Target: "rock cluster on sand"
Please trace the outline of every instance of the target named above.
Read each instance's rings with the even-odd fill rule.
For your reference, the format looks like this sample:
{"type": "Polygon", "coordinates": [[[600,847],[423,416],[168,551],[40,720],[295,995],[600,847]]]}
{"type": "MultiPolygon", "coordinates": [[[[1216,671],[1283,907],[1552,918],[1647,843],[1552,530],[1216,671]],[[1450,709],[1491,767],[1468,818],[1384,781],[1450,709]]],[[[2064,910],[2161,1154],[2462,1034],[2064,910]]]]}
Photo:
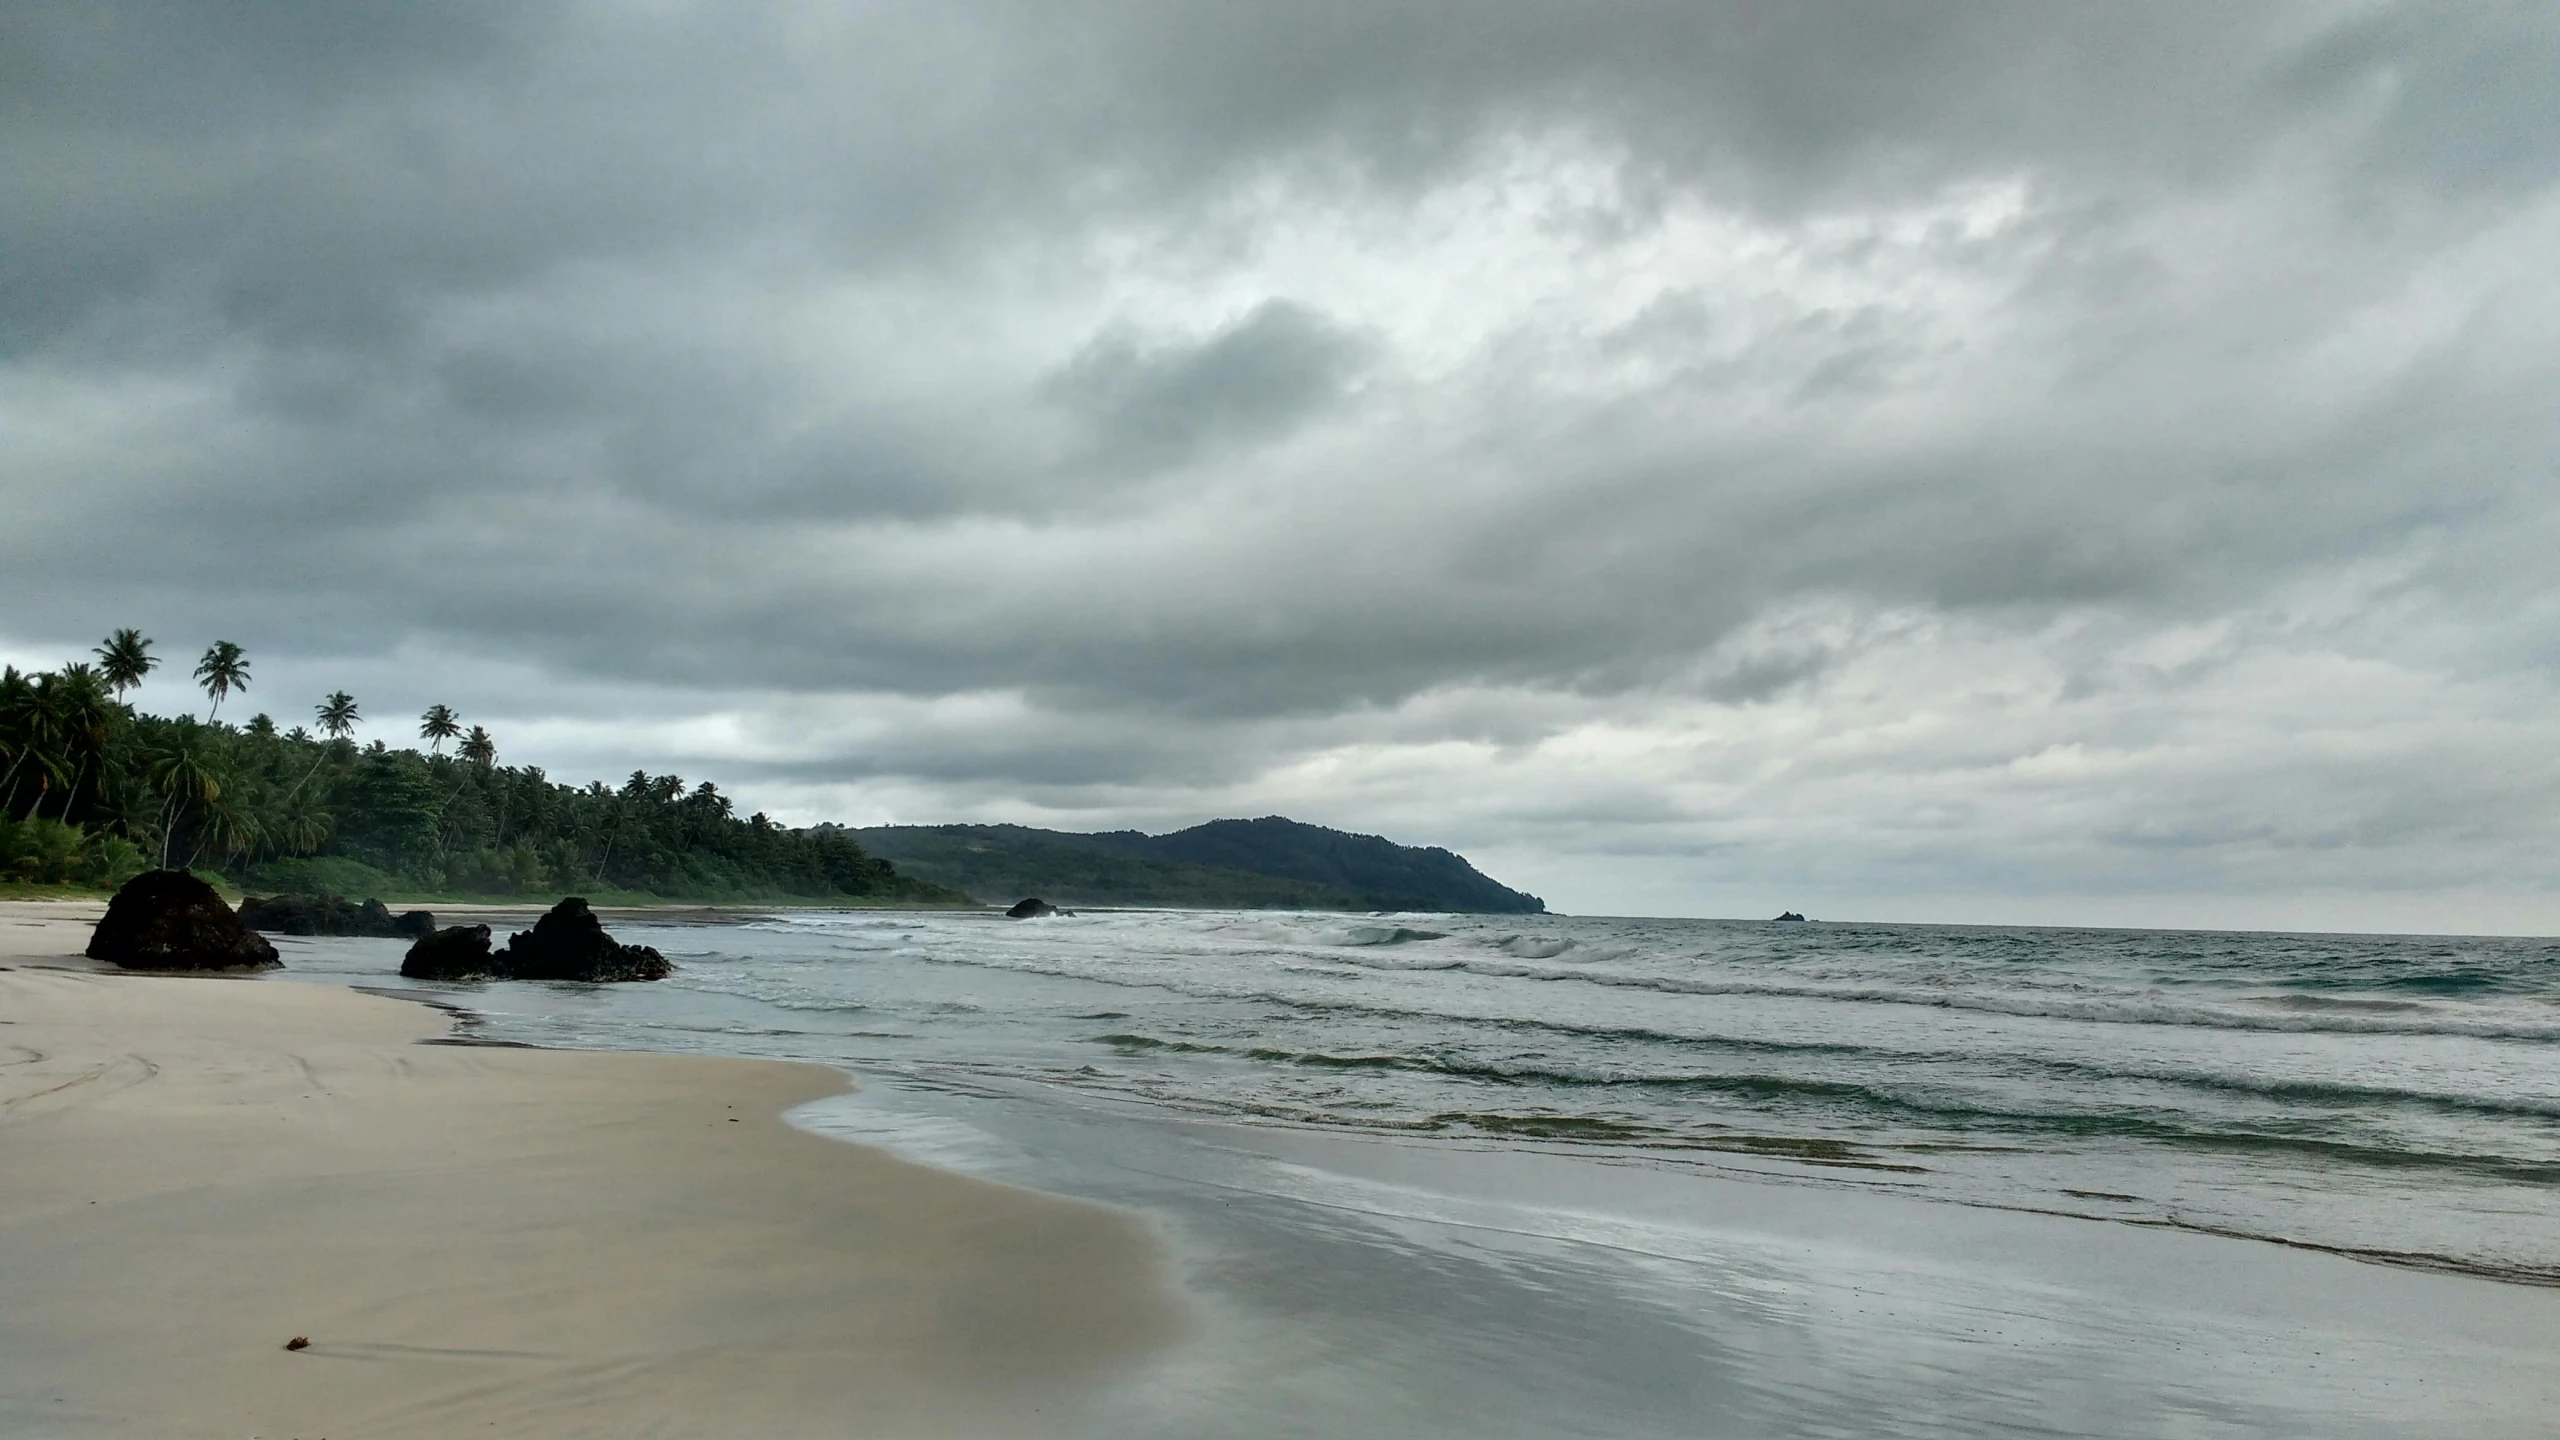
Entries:
{"type": "Polygon", "coordinates": [[[431,911],[406,911],[395,918],[381,900],[371,898],[359,904],[340,896],[282,894],[267,898],[245,897],[237,913],[241,923],[251,929],[299,936],[424,937],[437,929],[431,911]]]}
{"type": "Polygon", "coordinates": [[[184,970],[277,968],[280,964],[275,948],[263,937],[247,929],[211,886],[186,871],[163,869],[138,875],[118,890],[88,943],[86,955],[130,969],[184,970]]]}
{"type": "Polygon", "coordinates": [[[582,897],[568,897],[539,919],[531,931],[515,933],[506,946],[492,951],[488,926],[482,925],[441,929],[416,941],[405,958],[400,973],[411,978],[452,980],[469,979],[565,980],[595,982],[647,981],[665,978],[672,966],[652,947],[615,943],[582,897]]]}

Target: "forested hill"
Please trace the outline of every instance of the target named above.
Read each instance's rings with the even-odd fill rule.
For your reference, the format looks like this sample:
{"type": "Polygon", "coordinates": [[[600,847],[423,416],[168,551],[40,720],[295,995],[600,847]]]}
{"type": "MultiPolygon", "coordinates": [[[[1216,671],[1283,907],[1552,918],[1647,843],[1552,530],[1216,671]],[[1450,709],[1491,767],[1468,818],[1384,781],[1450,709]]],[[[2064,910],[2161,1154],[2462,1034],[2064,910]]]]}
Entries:
{"type": "Polygon", "coordinates": [[[1251,820],[1220,820],[1157,837],[1131,831],[1084,834],[1007,825],[883,826],[852,832],[870,852],[894,863],[904,872],[997,903],[1035,894],[1061,904],[1540,913],[1542,900],[1500,885],[1447,849],[1411,847],[1274,816],[1251,820]]]}

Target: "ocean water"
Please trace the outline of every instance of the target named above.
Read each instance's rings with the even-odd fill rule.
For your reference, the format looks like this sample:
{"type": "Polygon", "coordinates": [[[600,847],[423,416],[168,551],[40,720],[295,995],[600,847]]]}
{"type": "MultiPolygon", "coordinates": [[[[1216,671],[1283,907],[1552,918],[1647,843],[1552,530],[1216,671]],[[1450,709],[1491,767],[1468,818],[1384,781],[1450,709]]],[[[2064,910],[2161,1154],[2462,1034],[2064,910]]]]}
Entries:
{"type": "MultiPolygon", "coordinates": [[[[1137,1208],[1162,1223],[1211,1319],[1203,1346],[1124,1388],[1093,1419],[1094,1434],[1775,1435],[2560,1434],[2560,945],[2550,941],[1512,917],[1120,911],[1016,923],[979,915],[822,912],[720,926],[617,926],[680,966],[661,986],[433,986],[489,1039],[816,1059],[851,1071],[863,1089],[794,1118],[926,1162],[1137,1208]]],[[[296,973],[397,986],[395,944],[339,941],[289,949],[296,973]]]]}

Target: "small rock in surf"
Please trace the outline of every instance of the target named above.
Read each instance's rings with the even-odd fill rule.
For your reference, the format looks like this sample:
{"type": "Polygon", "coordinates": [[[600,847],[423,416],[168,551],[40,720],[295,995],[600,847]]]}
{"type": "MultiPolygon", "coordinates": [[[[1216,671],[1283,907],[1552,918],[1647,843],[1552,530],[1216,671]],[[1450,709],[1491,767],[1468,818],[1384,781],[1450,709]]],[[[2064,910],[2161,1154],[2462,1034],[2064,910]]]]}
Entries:
{"type": "Polygon", "coordinates": [[[416,940],[404,957],[400,972],[406,978],[437,980],[489,980],[503,977],[492,956],[490,928],[486,925],[468,925],[437,930],[416,940]]]}
{"type": "Polygon", "coordinates": [[[505,978],[597,982],[652,981],[664,978],[672,968],[655,948],[613,942],[583,897],[563,898],[528,931],[518,932],[491,959],[505,978]]]}

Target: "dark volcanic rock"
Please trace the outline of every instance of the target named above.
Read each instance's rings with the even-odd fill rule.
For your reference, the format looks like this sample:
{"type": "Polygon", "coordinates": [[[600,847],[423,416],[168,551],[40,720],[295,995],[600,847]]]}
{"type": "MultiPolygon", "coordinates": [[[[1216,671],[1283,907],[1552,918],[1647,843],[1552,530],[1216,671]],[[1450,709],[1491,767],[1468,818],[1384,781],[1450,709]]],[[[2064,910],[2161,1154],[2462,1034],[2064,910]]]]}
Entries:
{"type": "Polygon", "coordinates": [[[267,898],[245,895],[235,915],[244,928],[293,935],[313,935],[318,933],[318,918],[304,897],[281,895],[267,898]]]}
{"type": "MultiPolygon", "coordinates": [[[[570,897],[544,915],[530,931],[516,933],[505,946],[492,950],[490,927],[477,925],[436,929],[414,941],[404,959],[400,973],[408,978],[443,980],[498,980],[646,981],[663,978],[672,967],[654,948],[618,944],[607,935],[583,898],[570,897]]],[[[433,919],[424,912],[412,912],[397,923],[433,919]]]]}
{"type": "Polygon", "coordinates": [[[395,935],[421,938],[434,934],[438,928],[432,912],[417,910],[402,913],[392,923],[392,929],[395,935]]]}
{"type": "Polygon", "coordinates": [[[658,980],[669,974],[671,966],[655,948],[619,944],[609,937],[583,897],[568,897],[539,919],[531,931],[517,933],[494,958],[504,978],[609,982],[658,980]]]}
{"type": "Polygon", "coordinates": [[[1806,918],[1803,914],[1791,911],[1787,911],[1774,918],[1778,922],[1805,922],[1806,918]]]}
{"type": "Polygon", "coordinates": [[[479,980],[503,978],[491,949],[491,931],[485,924],[434,930],[415,941],[405,955],[400,971],[404,977],[437,980],[479,980]]]}
{"type": "Polygon", "coordinates": [[[424,924],[404,929],[406,918],[396,921],[380,899],[368,899],[360,904],[335,895],[303,895],[283,894],[267,898],[245,897],[238,912],[241,923],[251,929],[300,936],[348,936],[386,938],[430,933],[433,919],[422,912],[412,912],[424,918],[424,924]]]}
{"type": "Polygon", "coordinates": [[[86,949],[87,956],[126,968],[171,970],[275,968],[280,965],[275,949],[265,938],[245,928],[212,887],[184,870],[155,870],[135,877],[117,891],[86,949]]]}
{"type": "Polygon", "coordinates": [[[1006,912],[1007,918],[1018,919],[1037,918],[1055,914],[1057,908],[1043,899],[1034,897],[1021,900],[1006,912]]]}

